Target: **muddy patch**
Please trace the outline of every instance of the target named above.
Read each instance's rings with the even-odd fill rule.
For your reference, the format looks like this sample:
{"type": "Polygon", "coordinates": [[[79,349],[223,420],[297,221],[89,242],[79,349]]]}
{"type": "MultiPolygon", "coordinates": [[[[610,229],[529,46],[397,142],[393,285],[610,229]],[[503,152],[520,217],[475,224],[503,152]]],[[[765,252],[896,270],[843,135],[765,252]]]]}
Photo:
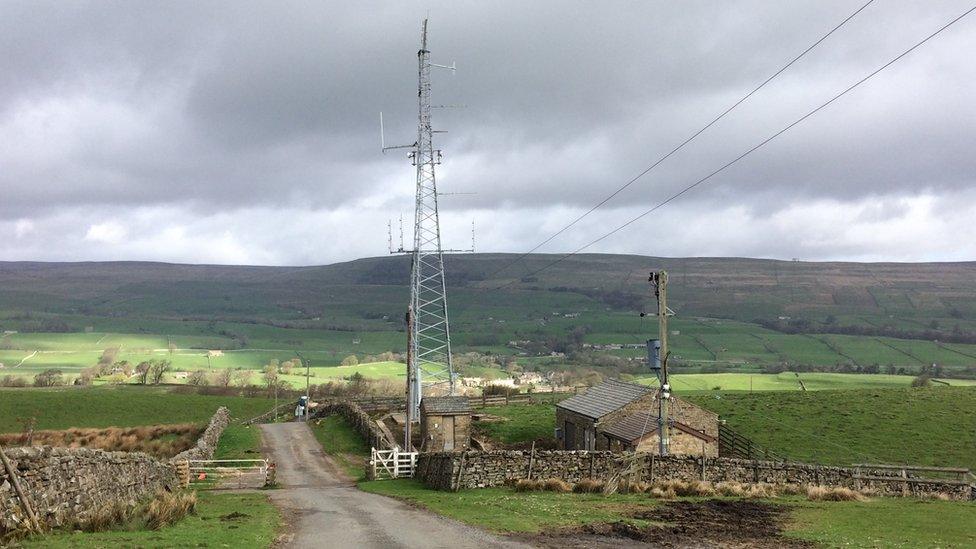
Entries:
{"type": "Polygon", "coordinates": [[[748,548],[810,547],[807,543],[782,537],[783,523],[787,516],[788,508],[780,505],[748,500],[709,500],[700,502],[680,501],[664,503],[654,508],[637,511],[631,515],[631,520],[587,525],[582,527],[549,531],[530,538],[531,543],[542,547],[561,548],[598,548],[651,546],[673,548],[698,548],[703,547],[748,548]]]}

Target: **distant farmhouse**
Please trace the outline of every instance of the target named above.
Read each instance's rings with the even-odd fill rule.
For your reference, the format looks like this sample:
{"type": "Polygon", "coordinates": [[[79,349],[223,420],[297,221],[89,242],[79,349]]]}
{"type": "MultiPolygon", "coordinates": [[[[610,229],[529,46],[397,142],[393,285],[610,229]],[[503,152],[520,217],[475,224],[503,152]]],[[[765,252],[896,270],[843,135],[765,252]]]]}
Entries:
{"type": "MultiPolygon", "coordinates": [[[[607,380],[582,394],[576,395],[557,404],[556,411],[557,438],[563,450],[594,450],[659,452],[658,415],[657,390],[646,386],[614,380],[607,380]]],[[[671,454],[718,456],[718,415],[684,400],[672,396],[669,436],[671,454]]]]}

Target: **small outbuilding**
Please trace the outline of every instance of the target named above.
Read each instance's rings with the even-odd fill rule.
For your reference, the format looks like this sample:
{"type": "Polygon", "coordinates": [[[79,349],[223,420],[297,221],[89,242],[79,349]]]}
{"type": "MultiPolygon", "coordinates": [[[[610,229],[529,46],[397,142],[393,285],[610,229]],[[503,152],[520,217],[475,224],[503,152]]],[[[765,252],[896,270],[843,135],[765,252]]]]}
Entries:
{"type": "Polygon", "coordinates": [[[422,398],[420,406],[422,443],[421,450],[429,452],[465,450],[470,446],[471,408],[468,398],[463,396],[431,396],[422,398]]]}
{"type": "MultiPolygon", "coordinates": [[[[659,452],[658,413],[658,391],[651,387],[609,379],[585,392],[558,403],[556,409],[556,436],[563,450],[591,450],[636,451],[655,453],[659,452]]],[[[677,397],[672,397],[668,435],[671,454],[718,456],[718,415],[677,397]]]]}

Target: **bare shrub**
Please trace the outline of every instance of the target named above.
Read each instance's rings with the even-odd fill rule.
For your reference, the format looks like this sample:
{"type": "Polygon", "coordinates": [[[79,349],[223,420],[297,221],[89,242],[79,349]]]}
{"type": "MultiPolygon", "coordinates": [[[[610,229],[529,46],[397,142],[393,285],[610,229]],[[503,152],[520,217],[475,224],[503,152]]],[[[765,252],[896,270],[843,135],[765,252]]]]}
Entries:
{"type": "Polygon", "coordinates": [[[4,375],[0,380],[0,386],[5,387],[26,387],[28,384],[24,378],[16,376],[10,375],[4,375]]]}
{"type": "Polygon", "coordinates": [[[573,486],[573,492],[578,493],[602,493],[604,488],[604,483],[593,479],[584,479],[573,486]]]}
{"type": "Polygon", "coordinates": [[[187,384],[193,386],[205,386],[208,382],[208,373],[204,370],[196,370],[187,375],[187,384]]]}
{"type": "Polygon", "coordinates": [[[51,387],[64,385],[64,379],[61,370],[55,369],[49,369],[34,375],[34,386],[39,387],[51,387]]]}
{"type": "Polygon", "coordinates": [[[161,492],[147,505],[145,513],[145,521],[148,528],[156,530],[168,525],[174,524],[196,509],[197,497],[196,492],[179,492],[175,493],[161,492]]]}
{"type": "Polygon", "coordinates": [[[867,501],[866,497],[857,491],[844,487],[809,486],[807,489],[807,499],[814,501],[867,501]]]}

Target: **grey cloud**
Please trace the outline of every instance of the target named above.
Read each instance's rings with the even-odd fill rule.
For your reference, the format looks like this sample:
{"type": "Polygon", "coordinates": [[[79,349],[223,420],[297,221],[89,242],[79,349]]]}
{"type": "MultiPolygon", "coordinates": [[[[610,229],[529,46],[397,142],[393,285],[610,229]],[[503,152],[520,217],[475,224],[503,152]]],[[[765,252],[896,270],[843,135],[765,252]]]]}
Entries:
{"type": "MultiPolygon", "coordinates": [[[[416,54],[420,17],[431,10],[431,50],[440,62],[458,61],[458,74],[435,74],[435,102],[467,104],[468,108],[435,113],[445,160],[440,176],[444,191],[477,191],[445,201],[445,213],[464,220],[514,208],[528,219],[496,228],[483,218],[484,249],[525,250],[544,237],[534,220],[544,218],[553,230],[635,175],[854,10],[859,2],[750,3],[411,3],[131,2],[6,2],[0,11],[0,128],[0,186],[6,193],[0,212],[8,219],[32,219],[35,228],[26,239],[51,238],[54,218],[86,235],[85,208],[111,217],[131,208],[154,208],[169,215],[237,224],[250,212],[279,210],[336,219],[357,206],[373,224],[410,209],[412,172],[400,155],[378,153],[378,111],[385,111],[388,142],[412,142],[416,129],[416,54]]],[[[737,206],[759,225],[803,203],[826,199],[852,204],[875,197],[948,196],[972,190],[976,163],[970,120],[976,119],[971,85],[976,69],[967,57],[976,45],[975,20],[963,22],[860,89],[670,206],[677,215],[737,206]]],[[[552,245],[566,249],[697,180],[872,70],[968,6],[959,0],[924,3],[879,1],[722,122],[609,204],[607,211],[552,245]]],[[[260,239],[254,261],[327,261],[347,254],[260,239]]],[[[784,251],[765,239],[738,232],[741,241],[722,244],[731,252],[767,255],[784,251]]],[[[640,250],[640,240],[623,236],[600,249],[640,250]]],[[[895,208],[858,214],[883,220],[904,213],[895,208]]],[[[864,243],[838,244],[836,254],[861,253],[864,243]]],[[[385,229],[361,226],[371,240],[385,229]]],[[[126,255],[137,250],[102,242],[126,255]]],[[[811,245],[815,253],[829,258],[829,249],[811,245]]],[[[94,253],[82,239],[76,253],[94,253]]],[[[268,228],[284,240],[295,233],[268,228]]]]}

